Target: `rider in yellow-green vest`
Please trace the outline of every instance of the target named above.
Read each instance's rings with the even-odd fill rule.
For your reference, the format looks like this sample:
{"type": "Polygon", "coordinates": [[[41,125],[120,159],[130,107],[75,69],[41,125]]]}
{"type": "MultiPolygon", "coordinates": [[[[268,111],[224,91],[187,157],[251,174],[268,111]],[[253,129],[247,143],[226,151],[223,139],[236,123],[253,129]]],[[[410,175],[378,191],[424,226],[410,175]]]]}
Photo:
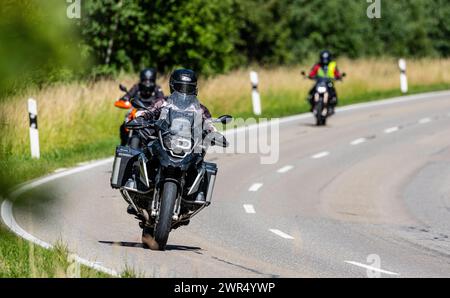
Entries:
{"type": "MultiPolygon", "coordinates": [[[[309,78],[313,79],[326,77],[334,80],[338,80],[342,79],[342,76],[338,69],[335,61],[333,61],[332,56],[330,52],[325,50],[320,53],[319,62],[314,65],[309,74],[309,78]]],[[[333,84],[331,80],[329,86],[331,101],[330,100],[331,114],[335,113],[333,112],[338,102],[337,97],[336,91],[333,84]]],[[[313,106],[312,98],[313,100],[313,96],[315,89],[315,85],[309,93],[308,101],[311,105],[311,110],[313,106]]]]}

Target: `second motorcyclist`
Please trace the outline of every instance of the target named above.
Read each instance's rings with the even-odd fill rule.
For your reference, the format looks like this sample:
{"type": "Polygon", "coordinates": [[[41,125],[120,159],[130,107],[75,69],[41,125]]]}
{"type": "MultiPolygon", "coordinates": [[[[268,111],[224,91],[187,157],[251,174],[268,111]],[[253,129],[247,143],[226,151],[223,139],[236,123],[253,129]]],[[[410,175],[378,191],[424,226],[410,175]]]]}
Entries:
{"type": "MultiPolygon", "coordinates": [[[[334,61],[331,52],[327,50],[325,50],[320,53],[319,62],[314,65],[311,70],[308,76],[310,79],[323,78],[330,78],[329,88],[331,100],[330,103],[330,115],[334,114],[335,107],[337,106],[338,102],[337,94],[332,80],[340,80],[344,76],[339,72],[336,61],[334,61]]],[[[311,112],[313,108],[313,96],[315,89],[315,85],[310,91],[307,99],[311,106],[311,112]]]]}
{"type": "MultiPolygon", "coordinates": [[[[156,101],[160,99],[164,99],[164,94],[161,87],[156,84],[157,74],[156,70],[152,68],[145,68],[140,73],[140,81],[136,84],[122,97],[116,102],[116,106],[122,107],[125,106],[124,103],[129,103],[131,99],[135,98],[139,98],[146,106],[150,106],[156,101]]],[[[120,127],[121,146],[127,145],[128,141],[128,132],[125,126],[124,122],[120,127]]],[[[132,108],[126,117],[126,122],[133,119],[135,116],[135,112],[132,108]]],[[[130,104],[127,105],[131,106],[130,104]]]]}
{"type": "Polygon", "coordinates": [[[197,76],[194,71],[187,69],[178,69],[171,74],[169,85],[170,87],[171,95],[166,98],[159,98],[153,102],[147,110],[142,110],[137,112],[136,117],[144,117],[144,119],[158,119],[160,115],[162,108],[175,102],[178,104],[190,105],[200,111],[204,122],[203,123],[204,128],[209,132],[213,132],[217,131],[212,122],[211,114],[207,108],[207,107],[201,104],[197,97],[198,92],[197,83],[197,76]]]}

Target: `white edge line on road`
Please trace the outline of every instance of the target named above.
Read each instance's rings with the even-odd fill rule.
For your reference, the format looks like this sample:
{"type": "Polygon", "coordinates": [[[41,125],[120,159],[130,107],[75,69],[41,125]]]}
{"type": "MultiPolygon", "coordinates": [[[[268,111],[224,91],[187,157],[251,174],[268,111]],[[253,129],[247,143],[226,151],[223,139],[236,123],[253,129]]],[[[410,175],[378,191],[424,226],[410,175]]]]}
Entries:
{"type": "Polygon", "coordinates": [[[430,118],[423,118],[419,120],[418,123],[421,124],[426,124],[431,122],[433,120],[430,118]]]}
{"type": "Polygon", "coordinates": [[[244,204],[243,206],[245,210],[246,213],[251,214],[255,214],[256,212],[254,206],[250,204],[244,204]]]}
{"type": "Polygon", "coordinates": [[[357,145],[361,144],[366,142],[368,140],[365,138],[361,138],[357,139],[351,142],[350,144],[354,146],[357,145]]]}
{"type": "Polygon", "coordinates": [[[293,169],[294,167],[292,165],[288,165],[283,167],[276,171],[279,173],[285,173],[293,169]]]}
{"type": "Polygon", "coordinates": [[[60,178],[71,175],[91,169],[105,164],[111,163],[115,158],[109,158],[102,160],[93,162],[89,164],[78,167],[61,172],[56,173],[36,180],[20,185],[16,190],[11,193],[10,197],[13,201],[15,199],[23,193],[29,190],[41,185],[60,178]]]}
{"type": "Polygon", "coordinates": [[[319,159],[327,156],[330,155],[330,152],[326,151],[322,152],[316,154],[310,157],[313,159],[319,159]]]}
{"type": "Polygon", "coordinates": [[[285,239],[295,239],[295,238],[277,229],[269,229],[269,231],[285,239]]]}
{"type": "Polygon", "coordinates": [[[389,271],[374,267],[364,264],[358,262],[348,261],[343,261],[346,263],[361,267],[367,269],[382,273],[390,275],[399,275],[401,274],[397,273],[389,271]]]}
{"type": "Polygon", "coordinates": [[[397,126],[395,127],[393,127],[385,129],[384,132],[387,134],[393,133],[399,131],[400,128],[397,126]]]}
{"type": "Polygon", "coordinates": [[[263,185],[263,183],[255,183],[253,184],[252,184],[248,190],[248,191],[253,192],[255,192],[259,190],[263,185]]]}
{"type": "MultiPolygon", "coordinates": [[[[50,249],[54,247],[50,244],[41,240],[30,234],[20,227],[16,221],[13,215],[13,206],[12,202],[8,200],[4,200],[1,205],[1,217],[3,221],[9,228],[12,231],[17,235],[24,239],[44,248],[50,249]]],[[[107,274],[118,277],[120,276],[116,271],[102,266],[97,263],[99,262],[92,262],[82,258],[78,255],[74,255],[75,260],[79,263],[86,266],[107,274]]]]}
{"type": "MultiPolygon", "coordinates": [[[[10,198],[14,199],[23,193],[33,188],[57,179],[77,173],[82,172],[113,161],[113,157],[110,158],[90,163],[80,163],[78,167],[62,172],[51,175],[18,185],[16,189],[10,194],[10,198]]],[[[344,112],[386,105],[391,105],[413,101],[427,99],[430,97],[450,96],[450,91],[439,91],[393,98],[367,103],[356,104],[336,109],[337,112],[344,112]]],[[[12,204],[9,200],[4,200],[1,206],[1,217],[5,224],[15,233],[21,237],[28,236],[36,241],[40,240],[23,230],[14,220],[15,226],[11,225],[13,223],[10,219],[14,219],[12,209],[12,204]],[[10,216],[8,223],[4,217],[9,215],[10,216]],[[24,236],[20,235],[20,231],[25,232],[24,236]],[[8,208],[8,201],[11,206],[8,208]]],[[[254,124],[246,127],[242,127],[228,130],[224,132],[225,136],[235,135],[235,134],[258,128],[262,128],[271,125],[271,121],[254,124]]],[[[276,120],[281,124],[283,124],[310,118],[313,116],[308,113],[286,117],[276,120]]],[[[86,264],[85,265],[94,269],[98,264],[92,263],[92,267],[86,264]]],[[[112,275],[118,275],[115,271],[111,269],[112,275]]],[[[41,244],[47,244],[41,241],[41,244]]],[[[450,118],[450,113],[448,115],[450,118]]]]}

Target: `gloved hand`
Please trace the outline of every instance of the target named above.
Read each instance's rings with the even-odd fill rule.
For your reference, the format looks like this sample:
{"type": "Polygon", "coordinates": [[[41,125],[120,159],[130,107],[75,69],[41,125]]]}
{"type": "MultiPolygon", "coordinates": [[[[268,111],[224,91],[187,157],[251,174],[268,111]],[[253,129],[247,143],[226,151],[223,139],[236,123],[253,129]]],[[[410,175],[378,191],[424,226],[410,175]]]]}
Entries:
{"type": "Polygon", "coordinates": [[[140,118],[139,117],[146,119],[144,120],[152,120],[156,117],[153,116],[155,116],[153,112],[146,110],[138,110],[135,115],[136,118],[140,118]]]}
{"type": "Polygon", "coordinates": [[[120,99],[115,102],[115,106],[122,109],[130,109],[132,107],[130,102],[122,98],[120,99]]]}
{"type": "Polygon", "coordinates": [[[224,136],[220,133],[216,131],[211,131],[213,132],[209,132],[206,137],[205,140],[207,143],[208,144],[220,146],[225,148],[229,146],[229,143],[224,136]]]}

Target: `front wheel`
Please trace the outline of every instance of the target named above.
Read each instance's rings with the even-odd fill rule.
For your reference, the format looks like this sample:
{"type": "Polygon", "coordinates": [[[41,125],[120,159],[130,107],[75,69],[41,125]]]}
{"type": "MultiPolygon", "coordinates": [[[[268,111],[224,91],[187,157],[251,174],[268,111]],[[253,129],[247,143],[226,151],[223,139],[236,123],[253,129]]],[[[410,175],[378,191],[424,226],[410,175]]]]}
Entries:
{"type": "Polygon", "coordinates": [[[154,238],[158,246],[158,250],[165,250],[171,228],[172,223],[172,219],[175,203],[177,196],[177,185],[173,182],[168,182],[164,183],[161,199],[159,214],[156,226],[155,225],[154,238]]]}
{"type": "Polygon", "coordinates": [[[318,126],[322,126],[326,120],[326,118],[322,115],[323,109],[323,103],[324,102],[320,101],[316,103],[315,108],[316,124],[318,126]]]}

